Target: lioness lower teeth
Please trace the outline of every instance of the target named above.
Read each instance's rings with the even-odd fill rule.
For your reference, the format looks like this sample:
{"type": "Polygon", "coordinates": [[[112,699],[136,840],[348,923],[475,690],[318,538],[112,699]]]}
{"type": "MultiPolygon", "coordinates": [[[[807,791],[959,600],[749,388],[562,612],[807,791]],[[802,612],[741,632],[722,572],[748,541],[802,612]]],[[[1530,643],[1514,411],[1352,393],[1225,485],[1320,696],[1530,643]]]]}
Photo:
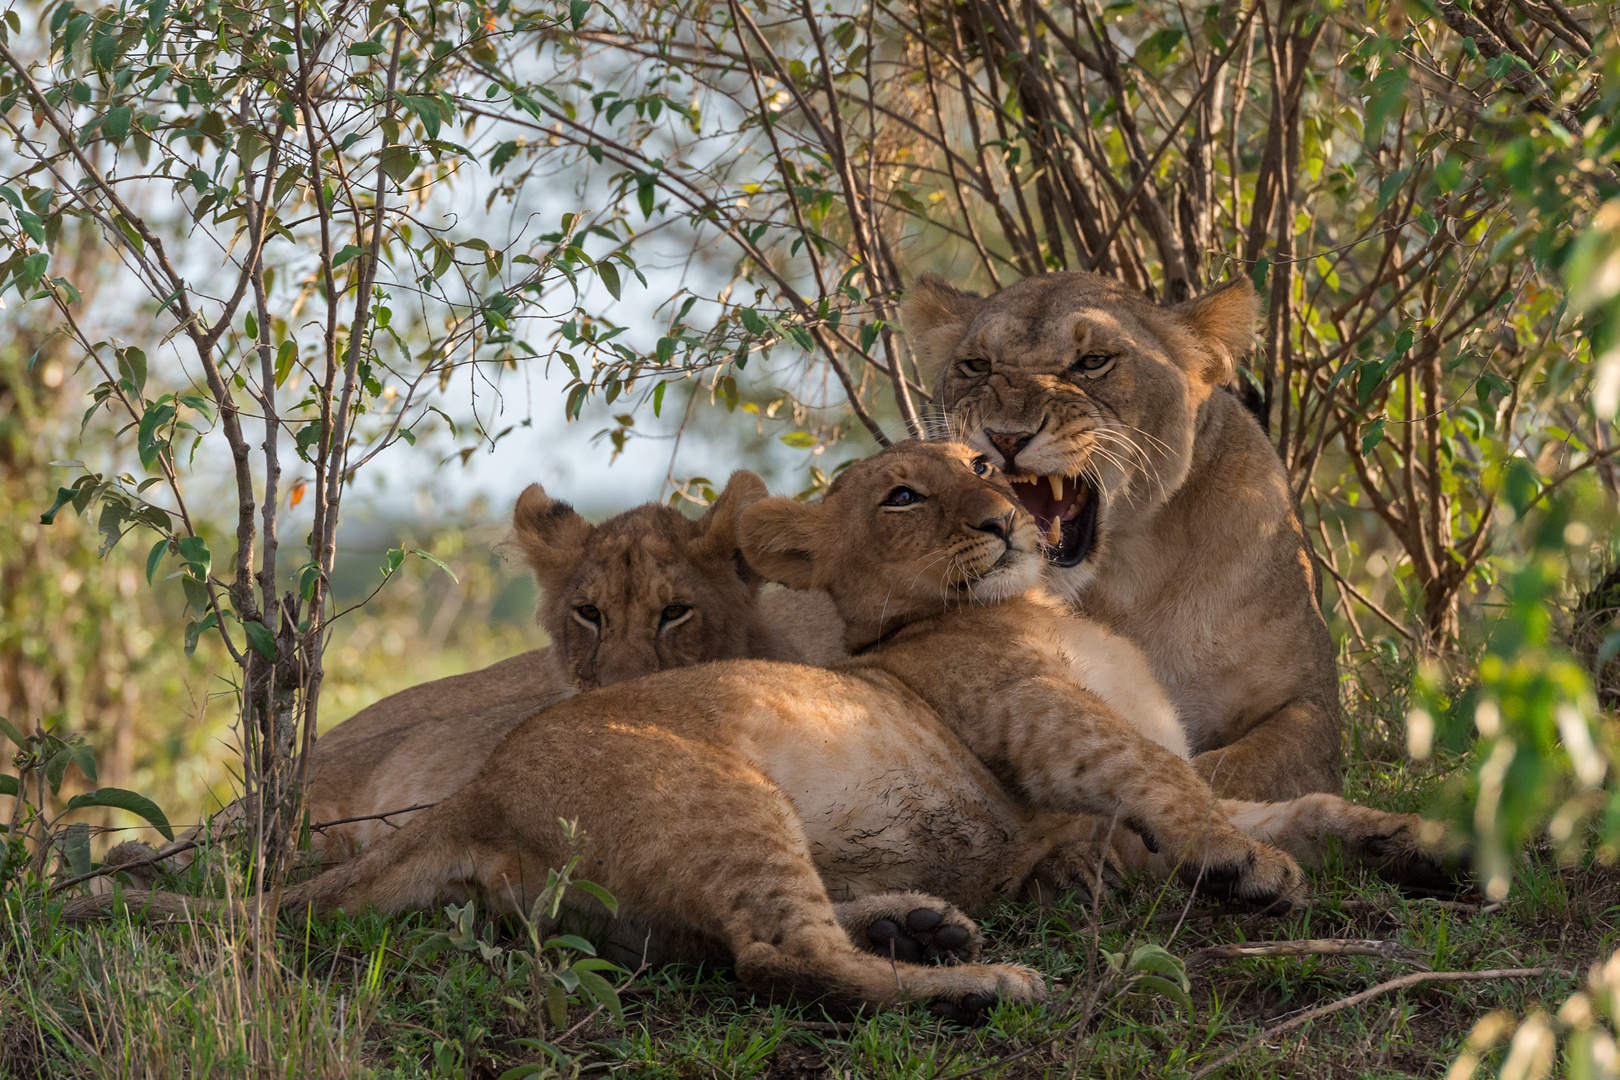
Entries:
{"type": "Polygon", "coordinates": [[[1048,544],[1055,547],[1060,545],[1062,538],[1062,523],[1060,519],[1055,519],[1050,523],[1046,538],[1048,544]]]}
{"type": "Polygon", "coordinates": [[[1064,481],[1063,477],[1050,474],[1047,478],[1051,487],[1054,500],[1061,501],[1063,497],[1064,481]]]}

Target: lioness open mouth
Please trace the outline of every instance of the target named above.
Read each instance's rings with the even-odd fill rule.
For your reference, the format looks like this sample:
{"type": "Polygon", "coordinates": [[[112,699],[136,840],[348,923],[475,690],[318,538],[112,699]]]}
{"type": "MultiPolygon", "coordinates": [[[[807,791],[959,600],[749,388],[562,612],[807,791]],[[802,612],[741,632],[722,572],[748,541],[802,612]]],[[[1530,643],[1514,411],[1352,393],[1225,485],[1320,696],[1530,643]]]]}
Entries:
{"type": "Polygon", "coordinates": [[[1086,558],[1094,546],[1099,499],[1097,490],[1090,481],[1082,477],[1024,475],[1008,475],[1015,493],[1024,507],[1034,518],[1043,535],[1043,552],[1048,561],[1059,567],[1073,567],[1086,558]]]}

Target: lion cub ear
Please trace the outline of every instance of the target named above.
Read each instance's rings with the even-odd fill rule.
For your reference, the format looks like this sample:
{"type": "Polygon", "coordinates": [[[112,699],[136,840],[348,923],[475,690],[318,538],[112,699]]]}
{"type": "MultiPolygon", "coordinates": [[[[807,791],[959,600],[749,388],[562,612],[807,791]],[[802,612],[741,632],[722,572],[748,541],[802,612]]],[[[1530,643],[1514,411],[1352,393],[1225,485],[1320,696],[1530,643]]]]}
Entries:
{"type": "Polygon", "coordinates": [[[1251,351],[1254,341],[1254,327],[1259,314],[1259,298],[1248,279],[1239,277],[1206,294],[1173,306],[1169,310],[1189,328],[1209,355],[1208,360],[1196,374],[1209,386],[1223,385],[1234,375],[1238,364],[1251,351]]]}
{"type": "Polygon", "coordinates": [[[569,503],[550,498],[539,484],[530,484],[520,495],[514,509],[512,541],[517,542],[543,589],[552,585],[560,578],[570,573],[581,558],[594,527],[573,509],[569,503]]]}
{"type": "Polygon", "coordinates": [[[984,300],[976,294],[956,289],[938,275],[927,272],[918,278],[901,303],[901,320],[925,380],[931,383],[965,333],[984,300]]]}
{"type": "Polygon", "coordinates": [[[748,470],[737,470],[730,476],[724,489],[697,523],[703,548],[711,558],[733,561],[740,576],[746,584],[756,584],[755,575],[740,553],[740,523],[744,510],[768,496],[768,489],[761,478],[748,470]]]}
{"type": "Polygon", "coordinates": [[[739,544],[747,564],[766,579],[797,589],[814,588],[813,531],[820,505],[803,503],[789,498],[773,497],[756,501],[742,513],[739,531],[739,544]]]}

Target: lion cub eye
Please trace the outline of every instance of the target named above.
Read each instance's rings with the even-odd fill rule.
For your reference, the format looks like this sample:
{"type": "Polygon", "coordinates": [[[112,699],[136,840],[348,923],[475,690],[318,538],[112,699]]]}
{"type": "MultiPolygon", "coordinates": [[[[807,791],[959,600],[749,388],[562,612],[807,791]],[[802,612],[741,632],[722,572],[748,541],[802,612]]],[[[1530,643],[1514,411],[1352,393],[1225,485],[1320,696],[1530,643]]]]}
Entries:
{"type": "Polygon", "coordinates": [[[964,374],[983,374],[991,371],[992,365],[990,361],[980,358],[973,358],[961,361],[958,366],[959,370],[964,374]]]}
{"type": "Polygon", "coordinates": [[[692,611],[692,606],[678,603],[672,603],[664,608],[661,613],[660,622],[661,626],[670,624],[680,620],[692,611]]]}
{"type": "Polygon", "coordinates": [[[580,621],[590,626],[599,628],[601,623],[601,614],[598,608],[593,605],[582,605],[574,608],[573,613],[580,621]]]}
{"type": "Polygon", "coordinates": [[[994,470],[990,464],[987,458],[981,457],[975,460],[972,465],[972,470],[976,476],[985,476],[994,470]]]}
{"type": "Polygon", "coordinates": [[[1071,370],[1095,377],[1102,374],[1112,363],[1116,358],[1116,354],[1098,353],[1090,353],[1082,356],[1071,366],[1071,370]]]}
{"type": "Polygon", "coordinates": [[[918,504],[925,501],[925,496],[906,486],[899,486],[892,490],[884,499],[882,505],[892,507],[906,507],[918,504]]]}

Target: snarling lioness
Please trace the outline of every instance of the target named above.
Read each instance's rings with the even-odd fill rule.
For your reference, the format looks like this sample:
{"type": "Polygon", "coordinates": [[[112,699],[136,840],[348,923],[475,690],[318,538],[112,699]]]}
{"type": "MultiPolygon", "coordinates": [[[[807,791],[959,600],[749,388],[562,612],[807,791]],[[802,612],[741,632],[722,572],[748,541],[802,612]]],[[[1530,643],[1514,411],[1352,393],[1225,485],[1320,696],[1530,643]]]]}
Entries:
{"type": "Polygon", "coordinates": [[[934,275],[922,276],[906,298],[902,319],[954,432],[1004,468],[1043,535],[1049,584],[1088,616],[1125,635],[1143,650],[1178,709],[1200,773],[1225,795],[1265,801],[1340,790],[1340,722],[1333,648],[1319,605],[1319,579],[1282,463],[1257,424],[1236,399],[1220,391],[1252,344],[1257,298],[1245,279],[1177,306],[1161,307],[1115,281],[1088,273],[1052,273],[1023,280],[987,298],[956,290],[934,275]]]}
{"type": "Polygon", "coordinates": [[[949,1012],[974,1012],[994,997],[1039,998],[1043,986],[1033,972],[1007,965],[917,966],[911,959],[974,956],[978,935],[960,911],[1033,885],[1083,881],[1090,844],[1118,833],[1126,859],[1259,905],[1301,898],[1304,882],[1294,858],[1241,831],[1231,819],[1308,856],[1330,835],[1352,856],[1397,862],[1414,854],[1416,819],[1357,808],[1325,795],[1270,809],[1217,801],[1182,756],[1145,736],[1093,691],[1102,691],[1169,743],[1180,738],[1173,712],[1130,645],[1071,614],[1040,587],[1039,529],[988,461],[960,443],[907,443],[850,467],[814,507],[781,498],[758,501],[742,514],[741,541],[749,566],[791,586],[829,590],[856,656],[832,670],[760,661],[731,661],[673,670],[579,695],[534,716],[506,738],[471,783],[356,859],[288,892],[287,904],[403,910],[476,894],[498,909],[525,908],[569,853],[558,819],[576,817],[589,835],[588,875],[618,896],[624,921],[664,938],[726,951],[747,986],[872,1004],[931,997],[949,1012]]]}

